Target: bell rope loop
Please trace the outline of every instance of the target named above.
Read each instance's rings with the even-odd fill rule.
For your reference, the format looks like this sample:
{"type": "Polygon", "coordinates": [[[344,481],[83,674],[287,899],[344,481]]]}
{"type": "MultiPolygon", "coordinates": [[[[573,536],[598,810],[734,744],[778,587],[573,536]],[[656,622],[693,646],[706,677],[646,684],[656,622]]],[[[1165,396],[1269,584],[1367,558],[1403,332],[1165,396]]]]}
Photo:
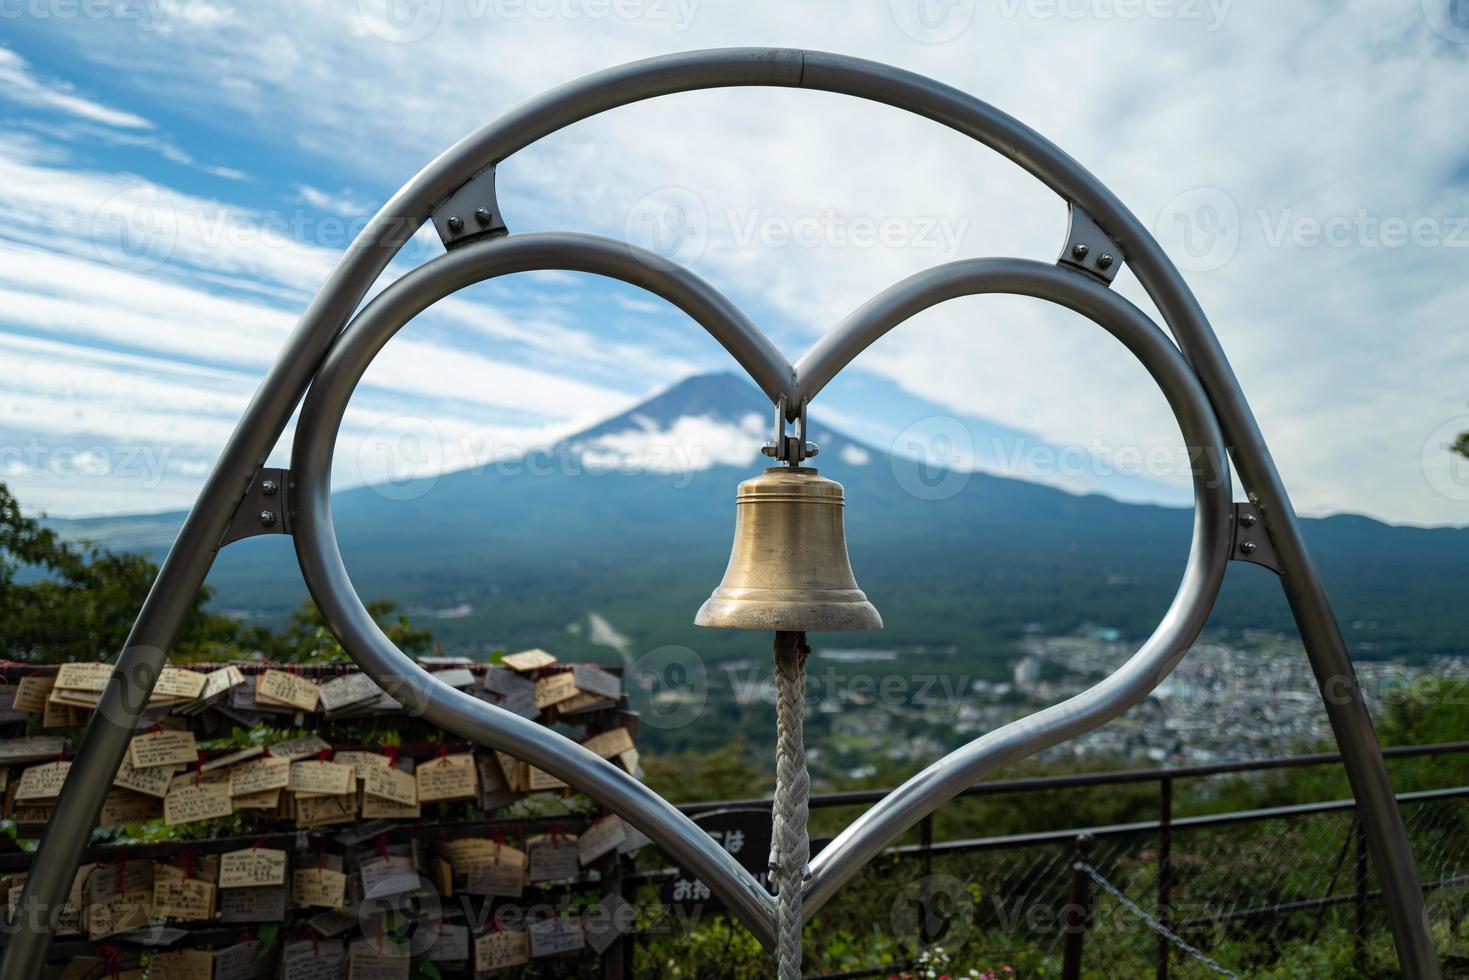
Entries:
{"type": "Polygon", "coordinates": [[[771,876],[777,899],[777,948],[779,980],[800,980],[802,957],[802,894],[809,861],[808,808],[810,781],[805,759],[803,729],[807,659],[811,650],[802,631],[777,631],[774,643],[775,676],[777,699],[777,774],[773,803],[771,876]]]}

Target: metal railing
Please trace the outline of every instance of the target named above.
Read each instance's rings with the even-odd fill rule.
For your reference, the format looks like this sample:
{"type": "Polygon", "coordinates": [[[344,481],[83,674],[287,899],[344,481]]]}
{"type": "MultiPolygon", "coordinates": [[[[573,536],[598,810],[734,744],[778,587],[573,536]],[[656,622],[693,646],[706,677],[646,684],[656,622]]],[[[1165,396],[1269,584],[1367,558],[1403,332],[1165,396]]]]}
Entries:
{"type": "MultiPolygon", "coordinates": [[[[1319,916],[1344,906],[1351,911],[1350,929],[1360,952],[1374,931],[1385,927],[1384,916],[1372,913],[1381,903],[1354,800],[1337,799],[1186,816],[1175,815],[1175,792],[1178,782],[1340,764],[1336,753],[1317,753],[1265,760],[996,780],[971,787],[958,798],[1008,796],[1097,787],[1151,784],[1156,787],[1156,819],[997,836],[936,840],[933,814],[917,824],[917,842],[893,846],[883,855],[887,862],[916,862],[921,880],[927,880],[939,862],[964,856],[1048,853],[1047,874],[1059,867],[1064,874],[1052,882],[1062,949],[1050,951],[1062,977],[1079,977],[1094,908],[1105,895],[1091,885],[1098,866],[1119,861],[1135,870],[1140,852],[1155,872],[1145,891],[1135,888],[1124,899],[1147,917],[1140,927],[1156,934],[1151,958],[1156,977],[1166,980],[1190,944],[1180,939],[1260,929],[1264,920],[1315,913],[1319,916]],[[1281,831],[1287,837],[1330,838],[1320,894],[1263,897],[1257,902],[1239,902],[1236,895],[1203,914],[1174,915],[1179,888],[1179,862],[1197,866],[1200,857],[1176,852],[1179,834],[1248,833],[1276,825],[1298,829],[1281,831]],[[1054,855],[1059,849],[1067,856],[1058,863],[1054,855]]],[[[1411,831],[1440,831],[1445,820],[1469,819],[1469,784],[1398,794],[1411,831]]],[[[1469,887],[1469,835],[1465,835],[1465,852],[1418,854],[1426,893],[1469,887]]],[[[887,795],[885,789],[820,794],[810,800],[813,811],[870,805],[887,795]]],[[[1469,754],[1469,741],[1384,749],[1388,761],[1469,754]]],[[[731,809],[769,809],[770,799],[753,798],[681,804],[680,809],[693,817],[731,809]]],[[[826,978],[889,975],[910,963],[897,961],[819,975],[826,978]]],[[[662,868],[627,876],[625,888],[655,882],[672,872],[662,868]]],[[[808,942],[820,943],[822,915],[813,924],[808,942]]],[[[1281,935],[1276,948],[1288,953],[1289,938],[1281,935]]],[[[637,964],[635,944],[626,951],[630,963],[637,964]]],[[[1299,862],[1307,849],[1301,845],[1291,857],[1299,862]]],[[[1431,846],[1415,839],[1415,850],[1431,846]]]]}

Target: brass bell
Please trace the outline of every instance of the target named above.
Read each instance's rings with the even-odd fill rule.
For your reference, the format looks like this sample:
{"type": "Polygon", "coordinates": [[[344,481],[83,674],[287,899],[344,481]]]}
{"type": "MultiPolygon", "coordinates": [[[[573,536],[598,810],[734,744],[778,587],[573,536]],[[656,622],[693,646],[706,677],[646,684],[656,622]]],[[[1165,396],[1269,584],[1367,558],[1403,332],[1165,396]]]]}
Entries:
{"type": "Polygon", "coordinates": [[[777,466],[739,484],[733,549],[721,584],[699,610],[694,624],[716,628],[777,631],[851,631],[881,629],[881,616],[857,585],[851,569],[844,537],[844,491],[839,483],[819,475],[813,467],[777,466]]]}

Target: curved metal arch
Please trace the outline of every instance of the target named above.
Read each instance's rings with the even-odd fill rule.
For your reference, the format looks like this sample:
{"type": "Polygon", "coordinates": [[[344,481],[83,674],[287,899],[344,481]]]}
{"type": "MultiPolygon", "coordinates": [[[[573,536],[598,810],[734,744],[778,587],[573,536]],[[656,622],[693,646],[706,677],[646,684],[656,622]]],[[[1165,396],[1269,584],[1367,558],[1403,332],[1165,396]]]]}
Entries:
{"type": "Polygon", "coordinates": [[[1345,765],[1381,884],[1402,966],[1409,977],[1438,977],[1439,969],[1406,833],[1345,644],[1284,487],[1242,390],[1196,299],[1152,235],[1095,177],[1052,143],[1010,116],[954,88],[889,66],[833,54],[782,49],[737,48],[663,56],[595,73],[531,100],[454,145],[407,183],[364,228],[305,312],[248,406],[192,508],[149,593],[91,722],[23,890],[19,914],[38,924],[14,935],[0,967],[0,980],[37,977],[80,855],[136,722],[237,506],[279,436],[331,343],[380,273],[436,206],[477,173],[543,136],[605,109],[675,92],[734,86],[801,87],[846,94],[906,109],[969,135],[1019,164],[1093,219],[1114,241],[1164,319],[1206,391],[1244,483],[1279,557],[1285,590],[1312,664],[1345,765]]]}

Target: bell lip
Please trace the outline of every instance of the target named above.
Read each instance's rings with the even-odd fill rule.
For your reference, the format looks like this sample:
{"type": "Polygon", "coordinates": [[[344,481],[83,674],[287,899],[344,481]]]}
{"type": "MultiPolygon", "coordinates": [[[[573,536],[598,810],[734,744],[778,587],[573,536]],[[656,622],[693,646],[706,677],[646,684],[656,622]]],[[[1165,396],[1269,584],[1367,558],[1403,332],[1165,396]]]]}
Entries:
{"type": "Polygon", "coordinates": [[[796,603],[785,600],[764,600],[745,597],[734,599],[714,595],[704,602],[694,617],[694,625],[709,628],[761,631],[848,632],[880,630],[884,628],[880,613],[868,600],[796,603]]]}

